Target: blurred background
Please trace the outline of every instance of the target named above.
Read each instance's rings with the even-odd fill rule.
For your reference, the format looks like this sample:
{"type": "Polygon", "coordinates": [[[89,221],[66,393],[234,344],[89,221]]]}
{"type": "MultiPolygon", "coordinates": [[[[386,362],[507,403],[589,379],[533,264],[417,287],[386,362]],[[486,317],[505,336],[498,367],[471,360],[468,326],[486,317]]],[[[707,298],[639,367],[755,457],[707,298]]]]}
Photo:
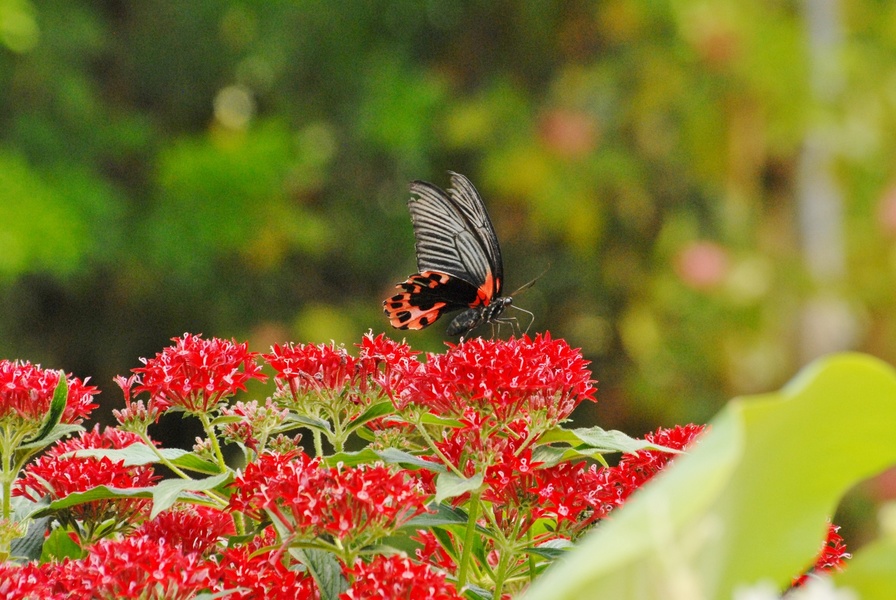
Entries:
{"type": "MultiPolygon", "coordinates": [[[[739,0],[467,1],[139,0],[0,0],[0,354],[88,376],[103,389],[101,416],[122,401],[110,378],[126,373],[185,331],[249,341],[255,351],[283,341],[356,343],[366,330],[404,337],[389,327],[380,303],[415,267],[407,182],[421,178],[446,187],[449,169],[469,175],[486,200],[504,251],[507,291],[548,270],[516,303],[537,315],[531,332],[547,330],[584,350],[599,381],[599,400],[577,419],[638,435],[662,425],[706,421],[732,396],[777,389],[808,361],[823,353],[855,348],[896,362],[896,4],[877,0],[744,1],[739,0]]],[[[406,336],[417,349],[443,349],[444,323],[406,336]]],[[[857,494],[860,507],[890,493],[884,477],[857,494]]]]}

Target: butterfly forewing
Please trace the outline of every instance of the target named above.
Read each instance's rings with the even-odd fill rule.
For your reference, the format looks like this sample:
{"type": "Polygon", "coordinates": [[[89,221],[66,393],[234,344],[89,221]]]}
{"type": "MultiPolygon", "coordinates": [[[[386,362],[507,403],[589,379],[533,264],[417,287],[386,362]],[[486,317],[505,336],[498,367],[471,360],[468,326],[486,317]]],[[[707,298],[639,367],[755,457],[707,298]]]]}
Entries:
{"type": "Polygon", "coordinates": [[[478,288],[489,287],[482,290],[487,299],[499,294],[503,273],[503,269],[500,252],[493,228],[481,199],[473,186],[464,176],[452,173],[452,186],[447,193],[428,182],[416,181],[411,184],[411,191],[418,197],[410,199],[409,206],[415,231],[418,270],[442,272],[463,279],[478,288]]]}
{"type": "MultiPolygon", "coordinates": [[[[499,284],[503,281],[503,262],[496,234],[481,196],[470,181],[465,176],[449,171],[452,184],[448,192],[455,205],[460,209],[471,226],[471,230],[478,238],[478,248],[486,254],[491,273],[499,284]]],[[[500,295],[500,288],[495,291],[495,295],[500,295]]]]}

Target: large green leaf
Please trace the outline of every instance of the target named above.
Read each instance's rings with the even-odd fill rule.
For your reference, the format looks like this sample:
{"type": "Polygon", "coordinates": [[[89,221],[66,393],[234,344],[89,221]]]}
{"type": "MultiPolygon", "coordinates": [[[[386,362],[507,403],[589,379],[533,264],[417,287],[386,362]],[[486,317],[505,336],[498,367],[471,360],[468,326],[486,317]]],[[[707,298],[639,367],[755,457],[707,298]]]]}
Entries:
{"type": "Polygon", "coordinates": [[[167,460],[180,468],[207,474],[217,474],[221,471],[216,464],[201,458],[192,452],[176,448],[157,448],[158,453],[145,444],[141,443],[136,443],[120,449],[85,449],[74,451],[74,455],[80,457],[108,458],[114,462],[123,461],[124,466],[139,466],[161,462],[159,454],[167,460]]]}
{"type": "Polygon", "coordinates": [[[734,400],[719,414],[699,444],[633,496],[631,500],[533,585],[525,596],[526,600],[610,598],[622,600],[663,598],[730,599],[735,588],[772,580],[783,589],[813,562],[827,531],[827,522],[844,492],[852,485],[896,463],[896,371],[877,359],[857,354],[844,354],[816,361],[780,392],[734,400]]]}
{"type": "Polygon", "coordinates": [[[446,499],[453,498],[477,490],[482,487],[484,478],[482,474],[476,474],[469,478],[461,477],[451,472],[444,472],[437,475],[436,484],[435,502],[440,503],[446,499]]]}
{"type": "Polygon", "coordinates": [[[101,485],[82,492],[75,492],[34,510],[30,517],[39,518],[78,504],[99,500],[141,498],[153,498],[152,518],[178,501],[207,503],[209,501],[197,493],[216,488],[227,482],[231,476],[230,472],[198,480],[182,479],[172,479],[164,480],[154,486],[130,488],[117,488],[101,485]]]}

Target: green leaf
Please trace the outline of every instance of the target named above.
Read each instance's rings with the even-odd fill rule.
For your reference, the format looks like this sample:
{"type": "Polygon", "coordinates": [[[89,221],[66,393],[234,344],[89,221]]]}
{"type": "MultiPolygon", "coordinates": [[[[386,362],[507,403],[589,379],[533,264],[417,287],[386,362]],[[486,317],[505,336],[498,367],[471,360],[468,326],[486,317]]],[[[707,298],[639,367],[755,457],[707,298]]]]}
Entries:
{"type": "MultiPolygon", "coordinates": [[[[47,562],[51,560],[61,561],[66,558],[75,559],[82,558],[85,554],[81,547],[69,536],[67,530],[61,527],[53,530],[43,541],[42,549],[40,554],[41,562],[47,562]]],[[[41,531],[41,536],[43,536],[43,531],[41,531]]]]}
{"type": "Polygon", "coordinates": [[[707,599],[730,599],[736,588],[766,580],[784,588],[813,561],[827,532],[827,521],[846,489],[896,463],[896,372],[882,361],[854,353],[819,359],[780,392],[733,400],[715,419],[701,441],[631,497],[627,503],[533,584],[526,596],[526,600],[610,598],[629,599],[669,598],[669,591],[686,578],[689,588],[707,599]]]}
{"type": "Polygon", "coordinates": [[[460,508],[453,507],[447,504],[441,503],[435,505],[431,504],[428,509],[435,512],[424,513],[415,517],[406,523],[404,527],[412,529],[425,528],[448,525],[465,525],[468,520],[468,514],[460,508]]]}
{"type": "Polygon", "coordinates": [[[245,417],[240,415],[220,415],[215,418],[211,420],[210,424],[215,427],[219,427],[222,425],[224,425],[241,422],[241,421],[245,420],[245,417]]]}
{"type": "Polygon", "coordinates": [[[340,463],[352,467],[364,464],[369,464],[377,462],[381,460],[376,451],[367,448],[356,452],[340,452],[322,458],[324,464],[329,467],[333,467],[340,463]]]}
{"type": "Polygon", "coordinates": [[[607,461],[603,458],[603,453],[597,449],[584,447],[580,448],[566,447],[544,446],[543,445],[535,448],[533,452],[532,461],[535,463],[543,463],[544,468],[554,466],[562,462],[586,458],[596,460],[604,466],[608,465],[607,461]]]}
{"type": "Polygon", "coordinates": [[[446,499],[456,497],[468,492],[472,492],[483,486],[483,474],[477,474],[470,478],[466,478],[460,477],[451,472],[444,472],[439,474],[436,480],[436,487],[435,502],[440,503],[446,499]]]}
{"type": "Polygon", "coordinates": [[[332,434],[332,427],[329,421],[319,418],[302,415],[291,414],[286,418],[286,423],[293,423],[299,426],[319,430],[327,435],[332,434]]]}
{"type": "Polygon", "coordinates": [[[224,473],[199,480],[171,479],[164,480],[152,488],[153,504],[150,519],[154,518],[159,514],[172,506],[180,499],[184,499],[187,492],[202,492],[214,489],[226,483],[232,478],[231,473],[224,473]]]}
{"type": "Polygon", "coordinates": [[[847,564],[844,571],[833,574],[833,580],[837,587],[845,587],[854,590],[858,598],[865,600],[891,600],[896,597],[896,538],[885,538],[873,542],[861,548],[847,564]]]}
{"type": "MultiPolygon", "coordinates": [[[[139,466],[161,462],[155,451],[143,443],[136,443],[121,449],[88,449],[78,450],[72,453],[74,456],[100,458],[105,457],[115,462],[124,461],[124,466],[139,466]]],[[[159,448],[158,452],[167,460],[181,468],[197,472],[211,474],[220,474],[220,469],[216,464],[205,460],[190,452],[176,448],[159,448]]]]}
{"type": "Polygon", "coordinates": [[[41,517],[52,513],[56,511],[68,508],[82,503],[96,500],[100,500],[122,498],[151,498],[153,488],[149,487],[131,488],[125,489],[102,486],[98,486],[83,492],[75,492],[57,500],[52,501],[49,505],[38,509],[30,516],[35,517],[41,517]]]}
{"type": "Polygon", "coordinates": [[[559,559],[566,554],[568,550],[558,548],[544,547],[529,547],[524,550],[531,554],[537,555],[552,561],[559,559]]]}
{"type": "Polygon", "coordinates": [[[333,554],[323,550],[311,548],[303,549],[292,547],[288,551],[307,567],[314,579],[321,596],[321,600],[337,600],[342,593],[347,590],[349,586],[343,574],[341,565],[333,554]]]}
{"type": "Polygon", "coordinates": [[[483,588],[470,584],[468,584],[465,589],[464,596],[473,600],[492,600],[494,597],[494,593],[483,588]]]}
{"type": "Polygon", "coordinates": [[[460,421],[440,416],[430,413],[424,413],[420,419],[423,424],[440,426],[442,427],[459,428],[463,426],[463,425],[460,421]]]}
{"type": "Polygon", "coordinates": [[[200,492],[215,488],[227,482],[232,476],[230,472],[199,480],[185,480],[175,479],[165,480],[154,486],[124,489],[105,486],[98,486],[83,492],[72,493],[34,511],[30,517],[37,518],[51,514],[56,511],[68,508],[83,503],[98,500],[125,498],[153,498],[153,508],[151,518],[177,501],[202,502],[204,498],[190,492],[200,492]]]}
{"type": "Polygon", "coordinates": [[[28,529],[23,536],[12,540],[10,548],[11,556],[16,558],[30,560],[35,560],[41,557],[43,546],[46,540],[46,532],[50,521],[50,517],[44,517],[31,520],[28,524],[28,529]]]}
{"type": "Polygon", "coordinates": [[[375,403],[370,406],[360,415],[350,423],[348,430],[351,431],[374,419],[390,414],[394,411],[394,408],[391,401],[387,400],[375,403]]]}
{"type": "Polygon", "coordinates": [[[27,451],[28,456],[36,451],[48,446],[58,440],[84,430],[84,426],[72,424],[58,424],[41,437],[37,438],[30,442],[19,445],[15,451],[19,452],[27,451]]]}
{"type": "Polygon", "coordinates": [[[66,377],[64,371],[58,371],[59,379],[52,398],[48,412],[45,416],[41,430],[33,437],[25,441],[31,444],[43,441],[60,422],[66,406],[68,391],[68,387],[66,377]]]}
{"type": "Polygon", "coordinates": [[[596,452],[603,453],[618,452],[631,453],[643,450],[656,450],[679,454],[679,451],[642,440],[633,438],[622,432],[615,430],[605,430],[599,427],[579,428],[569,430],[558,426],[544,434],[539,440],[539,444],[564,443],[574,446],[586,445],[592,454],[596,452]]]}
{"type": "Polygon", "coordinates": [[[376,452],[381,459],[388,464],[410,465],[431,471],[442,472],[446,471],[444,465],[432,461],[428,461],[407,452],[392,448],[389,448],[376,452]]]}

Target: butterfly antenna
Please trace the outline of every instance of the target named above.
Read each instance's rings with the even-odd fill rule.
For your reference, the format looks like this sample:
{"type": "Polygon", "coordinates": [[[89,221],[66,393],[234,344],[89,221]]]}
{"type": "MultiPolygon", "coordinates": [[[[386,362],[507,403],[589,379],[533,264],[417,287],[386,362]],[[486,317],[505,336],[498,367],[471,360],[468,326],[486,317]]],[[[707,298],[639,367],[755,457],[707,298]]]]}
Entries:
{"type": "Polygon", "coordinates": [[[527,289],[531,287],[542,277],[547,273],[550,268],[550,264],[543,272],[530,281],[524,284],[518,288],[512,293],[509,295],[512,297],[516,296],[527,289]]]}

